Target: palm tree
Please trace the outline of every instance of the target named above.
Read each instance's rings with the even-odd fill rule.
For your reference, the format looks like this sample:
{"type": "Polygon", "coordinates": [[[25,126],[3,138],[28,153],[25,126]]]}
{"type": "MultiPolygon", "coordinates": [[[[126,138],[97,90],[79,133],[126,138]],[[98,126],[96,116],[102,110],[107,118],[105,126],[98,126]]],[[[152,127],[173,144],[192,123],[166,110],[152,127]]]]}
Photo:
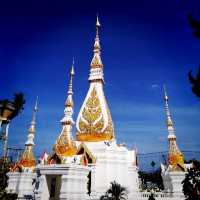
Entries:
{"type": "Polygon", "coordinates": [[[24,94],[20,92],[21,93],[18,93],[14,94],[14,99],[12,103],[15,109],[15,111],[14,111],[12,116],[11,117],[12,119],[18,115],[24,108],[24,106],[25,102],[26,102],[24,98],[24,94]]]}
{"type": "Polygon", "coordinates": [[[105,195],[101,196],[100,200],[126,200],[127,198],[127,189],[114,181],[115,182],[111,182],[111,186],[110,187],[107,191],[105,195]]]}
{"type": "MultiPolygon", "coordinates": [[[[12,101],[11,101],[7,99],[0,100],[0,116],[2,117],[6,117],[6,120],[10,121],[11,120],[19,114],[24,108],[25,101],[24,96],[24,94],[20,92],[21,93],[18,93],[14,94],[14,97],[12,101]]],[[[4,122],[7,123],[7,121],[4,122]]]]}
{"type": "Polygon", "coordinates": [[[7,99],[3,99],[5,100],[0,100],[0,116],[4,115],[3,114],[3,112],[6,108],[9,102],[9,100],[7,99]]]}

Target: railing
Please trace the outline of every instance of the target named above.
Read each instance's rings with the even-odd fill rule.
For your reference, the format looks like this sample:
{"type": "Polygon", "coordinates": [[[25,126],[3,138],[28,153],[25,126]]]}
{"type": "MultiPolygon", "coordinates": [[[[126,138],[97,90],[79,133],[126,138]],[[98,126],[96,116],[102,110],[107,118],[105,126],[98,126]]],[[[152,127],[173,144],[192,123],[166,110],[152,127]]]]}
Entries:
{"type": "MultiPolygon", "coordinates": [[[[157,193],[153,193],[153,195],[156,200],[184,200],[184,195],[182,194],[172,193],[156,192],[157,193]]],[[[139,192],[138,194],[138,198],[136,199],[140,200],[144,200],[149,198],[149,197],[152,193],[150,192],[139,192]]]]}

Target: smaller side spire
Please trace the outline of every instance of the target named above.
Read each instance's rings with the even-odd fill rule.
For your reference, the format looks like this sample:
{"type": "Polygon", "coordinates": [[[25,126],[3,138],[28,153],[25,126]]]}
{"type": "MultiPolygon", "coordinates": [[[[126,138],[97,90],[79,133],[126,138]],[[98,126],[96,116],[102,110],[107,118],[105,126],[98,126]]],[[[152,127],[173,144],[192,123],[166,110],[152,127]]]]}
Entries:
{"type": "Polygon", "coordinates": [[[167,120],[166,122],[169,135],[168,134],[168,138],[171,137],[176,138],[174,129],[172,120],[169,108],[168,101],[169,100],[166,89],[166,87],[164,84],[163,88],[164,92],[165,108],[167,120]]]}
{"type": "Polygon", "coordinates": [[[176,142],[176,137],[170,112],[168,103],[169,99],[167,93],[166,88],[167,87],[163,86],[164,91],[165,109],[167,120],[168,137],[169,147],[168,158],[169,166],[169,170],[174,171],[183,171],[184,169],[184,157],[181,151],[180,151],[176,142]]]}
{"type": "MultiPolygon", "coordinates": [[[[64,157],[71,156],[75,155],[77,149],[75,143],[72,138],[72,134],[71,134],[74,123],[73,117],[73,109],[74,105],[73,100],[73,78],[75,74],[74,69],[74,60],[73,58],[72,66],[69,73],[69,83],[68,87],[67,98],[65,102],[64,116],[61,121],[62,126],[62,130],[54,146],[54,150],[56,154],[60,157],[64,157]]],[[[51,155],[50,158],[51,160],[51,155]]]]}
{"type": "Polygon", "coordinates": [[[72,109],[69,109],[71,110],[72,110],[72,113],[70,113],[69,112],[68,117],[69,115],[72,116],[73,112],[73,105],[74,106],[72,95],[73,95],[73,78],[75,74],[74,69],[74,57],[73,60],[69,75],[70,75],[69,85],[68,86],[68,90],[67,94],[68,94],[67,98],[65,102],[65,108],[64,113],[66,117],[67,113],[67,110],[68,110],[67,107],[68,107],[72,108],[72,109]]]}
{"type": "Polygon", "coordinates": [[[22,169],[26,168],[30,170],[34,170],[34,169],[36,165],[36,161],[35,157],[33,153],[34,140],[34,136],[36,131],[35,132],[36,118],[36,114],[38,110],[38,96],[36,99],[35,105],[33,111],[32,120],[30,126],[28,130],[28,138],[25,144],[25,149],[18,163],[17,162],[17,166],[21,167],[22,169]]]}
{"type": "Polygon", "coordinates": [[[38,96],[37,96],[35,104],[33,111],[32,120],[28,131],[29,131],[28,139],[26,143],[26,145],[34,145],[33,139],[34,139],[35,130],[36,120],[36,114],[38,110],[38,96]]]}

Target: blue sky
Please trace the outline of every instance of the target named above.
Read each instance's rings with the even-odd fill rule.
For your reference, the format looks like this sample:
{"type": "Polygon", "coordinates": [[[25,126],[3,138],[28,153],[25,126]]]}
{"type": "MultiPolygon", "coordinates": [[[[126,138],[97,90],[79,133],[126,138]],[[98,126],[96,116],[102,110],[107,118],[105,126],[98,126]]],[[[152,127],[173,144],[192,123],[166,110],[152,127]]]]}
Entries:
{"type": "MultiPolygon", "coordinates": [[[[196,18],[200,18],[200,5],[198,1],[177,0],[159,1],[161,0],[119,1],[42,1],[20,1],[0,2],[0,14],[0,70],[1,74],[0,85],[1,89],[0,98],[11,98],[15,92],[24,92],[26,100],[25,110],[10,124],[9,145],[13,147],[23,147],[26,140],[27,132],[31,118],[33,105],[38,94],[39,98],[39,110],[37,116],[37,130],[35,140],[35,151],[37,155],[46,150],[50,152],[55,141],[60,132],[61,127],[59,122],[63,115],[64,103],[66,95],[68,80],[68,71],[75,56],[74,96],[75,106],[74,120],[75,119],[88,89],[88,83],[89,65],[91,60],[95,33],[95,27],[96,13],[98,12],[102,27],[100,35],[106,85],[105,92],[112,114],[118,143],[124,142],[131,148],[136,145],[139,151],[143,153],[148,152],[163,151],[167,149],[167,136],[162,89],[162,85],[166,83],[170,101],[170,107],[174,122],[179,146],[184,150],[200,150],[200,101],[192,94],[190,85],[187,78],[187,73],[191,68],[195,73],[200,60],[200,41],[193,37],[187,18],[188,13],[193,13],[196,18]]],[[[75,128],[72,134],[75,135],[75,128]]]]}

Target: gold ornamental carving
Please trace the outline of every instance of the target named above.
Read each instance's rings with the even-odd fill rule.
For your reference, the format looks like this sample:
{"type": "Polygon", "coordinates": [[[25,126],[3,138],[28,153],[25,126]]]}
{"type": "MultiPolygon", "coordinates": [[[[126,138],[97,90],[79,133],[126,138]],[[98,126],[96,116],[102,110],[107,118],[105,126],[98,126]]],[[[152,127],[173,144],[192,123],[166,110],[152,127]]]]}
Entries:
{"type": "Polygon", "coordinates": [[[170,145],[169,150],[170,148],[168,158],[169,163],[172,167],[172,170],[175,171],[183,171],[184,169],[184,157],[180,150],[178,148],[176,143],[176,139],[170,139],[169,144],[170,145]]]}
{"type": "Polygon", "coordinates": [[[27,146],[22,155],[21,158],[17,163],[18,167],[24,168],[25,167],[31,168],[36,166],[36,160],[33,154],[32,150],[32,146],[27,146]]]}
{"type": "Polygon", "coordinates": [[[90,96],[87,101],[82,113],[82,118],[80,118],[79,124],[80,134],[78,131],[77,136],[77,140],[82,141],[99,141],[108,140],[112,139],[113,135],[113,131],[111,117],[109,117],[109,121],[108,125],[104,131],[102,131],[102,130],[104,126],[104,120],[103,118],[102,111],[99,99],[95,88],[93,88],[93,89],[90,96]]]}
{"type": "Polygon", "coordinates": [[[75,142],[70,138],[69,137],[67,131],[65,126],[62,133],[57,140],[55,145],[54,148],[55,151],[57,155],[62,156],[72,156],[76,154],[77,148],[75,142]]]}

